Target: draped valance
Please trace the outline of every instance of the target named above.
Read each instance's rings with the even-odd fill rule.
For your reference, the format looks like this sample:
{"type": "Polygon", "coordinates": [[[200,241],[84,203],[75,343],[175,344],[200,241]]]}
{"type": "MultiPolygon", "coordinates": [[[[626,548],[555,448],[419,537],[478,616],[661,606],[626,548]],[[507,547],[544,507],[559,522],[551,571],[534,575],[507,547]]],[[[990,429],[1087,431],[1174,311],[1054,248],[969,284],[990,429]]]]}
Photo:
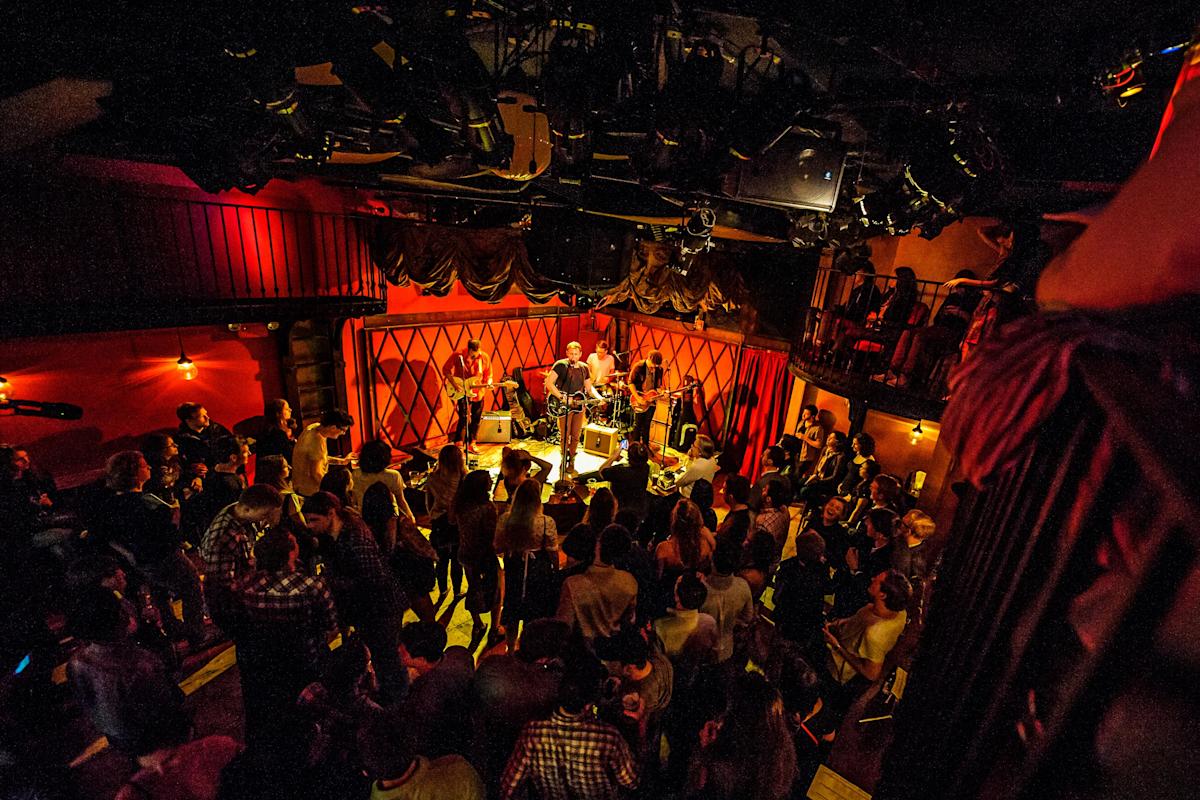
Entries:
{"type": "Polygon", "coordinates": [[[688,263],[687,276],[668,266],[677,251],[673,244],[641,241],[634,249],[627,277],[605,296],[598,307],[629,301],[638,312],[653,315],[666,305],[681,313],[720,308],[730,311],[743,303],[746,291],[740,275],[732,261],[723,253],[705,253],[694,256],[688,263]]]}
{"type": "Polygon", "coordinates": [[[435,296],[446,296],[458,280],[476,300],[491,303],[499,302],[514,286],[536,303],[545,303],[562,288],[538,275],[532,266],[520,231],[509,229],[470,229],[424,223],[382,220],[373,222],[369,240],[371,257],[391,283],[402,287],[410,283],[435,296]]]}

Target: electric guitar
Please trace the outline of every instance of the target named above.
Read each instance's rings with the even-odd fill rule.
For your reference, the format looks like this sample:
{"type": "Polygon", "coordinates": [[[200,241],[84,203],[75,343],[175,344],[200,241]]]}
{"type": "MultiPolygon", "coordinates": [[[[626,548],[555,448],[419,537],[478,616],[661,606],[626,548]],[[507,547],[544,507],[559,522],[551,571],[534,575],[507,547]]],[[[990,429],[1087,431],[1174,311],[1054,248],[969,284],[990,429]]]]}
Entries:
{"type": "Polygon", "coordinates": [[[592,399],[587,397],[584,392],[580,391],[566,395],[565,401],[552,394],[547,395],[547,416],[553,418],[560,418],[572,413],[578,413],[583,411],[588,407],[602,404],[607,401],[603,399],[592,399]]]}
{"type": "Polygon", "coordinates": [[[518,384],[512,380],[487,383],[480,383],[480,378],[475,376],[464,378],[449,376],[444,379],[444,390],[451,401],[456,402],[464,397],[469,397],[473,401],[479,401],[483,399],[485,390],[496,388],[516,388],[518,384]]]}
{"type": "Polygon", "coordinates": [[[686,391],[696,386],[698,382],[693,381],[673,390],[668,391],[660,388],[641,393],[631,389],[630,403],[635,413],[642,413],[650,409],[658,399],[666,399],[686,391]]]}

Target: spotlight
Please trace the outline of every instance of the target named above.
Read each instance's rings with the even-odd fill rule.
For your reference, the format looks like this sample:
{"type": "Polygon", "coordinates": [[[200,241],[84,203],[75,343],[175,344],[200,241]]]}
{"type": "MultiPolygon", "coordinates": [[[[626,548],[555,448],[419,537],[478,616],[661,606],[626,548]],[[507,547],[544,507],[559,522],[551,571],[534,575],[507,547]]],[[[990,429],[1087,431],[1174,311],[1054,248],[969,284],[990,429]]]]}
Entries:
{"type": "Polygon", "coordinates": [[[688,218],[684,226],[684,233],[680,243],[680,251],[682,255],[688,256],[709,251],[714,246],[711,238],[713,229],[716,223],[716,212],[710,208],[700,208],[688,218]]]}
{"type": "Polygon", "coordinates": [[[269,321],[265,324],[268,331],[277,331],[280,327],[280,323],[277,321],[269,321]]]}
{"type": "Polygon", "coordinates": [[[4,377],[0,376],[0,403],[7,403],[12,393],[12,384],[4,377]]]}
{"type": "Polygon", "coordinates": [[[227,329],[232,333],[238,333],[241,329],[241,324],[237,322],[231,322],[227,324],[227,329]]]}

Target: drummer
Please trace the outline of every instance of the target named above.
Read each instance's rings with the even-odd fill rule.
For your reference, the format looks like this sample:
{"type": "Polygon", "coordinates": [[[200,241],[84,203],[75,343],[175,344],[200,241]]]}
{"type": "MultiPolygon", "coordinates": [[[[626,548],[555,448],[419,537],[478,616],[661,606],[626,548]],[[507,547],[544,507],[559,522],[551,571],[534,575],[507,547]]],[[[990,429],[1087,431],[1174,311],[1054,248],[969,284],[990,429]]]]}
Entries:
{"type": "Polygon", "coordinates": [[[609,383],[611,374],[615,371],[615,359],[609,352],[609,346],[606,340],[598,340],[595,346],[595,352],[589,355],[586,362],[590,372],[592,386],[600,387],[609,383]]]}

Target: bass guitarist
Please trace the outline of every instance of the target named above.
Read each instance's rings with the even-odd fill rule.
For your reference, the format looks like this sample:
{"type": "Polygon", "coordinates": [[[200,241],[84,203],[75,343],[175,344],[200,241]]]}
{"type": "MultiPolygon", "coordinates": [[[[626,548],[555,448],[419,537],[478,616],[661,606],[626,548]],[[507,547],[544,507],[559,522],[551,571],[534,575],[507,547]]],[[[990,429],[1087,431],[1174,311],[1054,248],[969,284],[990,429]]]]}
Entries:
{"type": "Polygon", "coordinates": [[[664,382],[663,355],[658,349],[651,349],[644,360],[638,362],[631,371],[629,380],[631,401],[634,411],[634,424],[630,436],[630,442],[637,441],[649,446],[650,431],[655,409],[655,400],[662,391],[664,382]]]}
{"type": "Polygon", "coordinates": [[[481,349],[481,342],[477,339],[469,339],[465,349],[453,353],[445,363],[442,370],[447,391],[456,402],[457,424],[452,441],[462,443],[470,454],[479,454],[474,442],[481,420],[486,386],[492,384],[493,378],[490,356],[481,349]]]}
{"type": "Polygon", "coordinates": [[[597,402],[604,400],[593,386],[588,365],[581,361],[582,348],[580,343],[573,341],[566,346],[567,357],[556,362],[546,374],[545,387],[548,398],[552,397],[567,405],[568,411],[557,419],[563,444],[564,462],[561,467],[562,475],[574,471],[574,461],[584,420],[584,406],[581,396],[586,396],[597,402]]]}

